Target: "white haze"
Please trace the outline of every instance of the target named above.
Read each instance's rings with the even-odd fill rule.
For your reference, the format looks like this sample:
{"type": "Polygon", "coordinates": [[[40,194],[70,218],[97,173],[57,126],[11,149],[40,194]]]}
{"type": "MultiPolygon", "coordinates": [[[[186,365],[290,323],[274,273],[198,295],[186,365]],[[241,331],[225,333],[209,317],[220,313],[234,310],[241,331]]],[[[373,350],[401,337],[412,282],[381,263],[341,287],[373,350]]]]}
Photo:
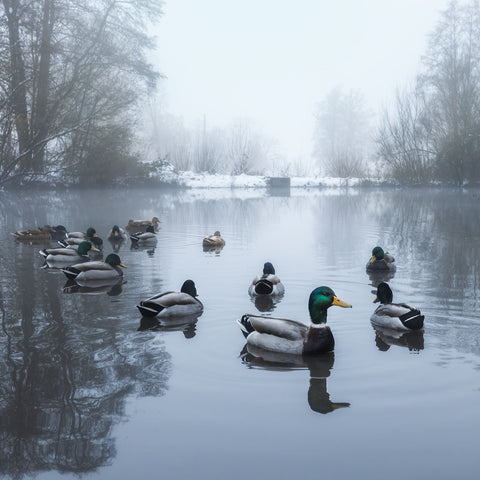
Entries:
{"type": "Polygon", "coordinates": [[[375,115],[392,99],[396,88],[408,85],[417,73],[421,56],[425,51],[428,36],[439,17],[439,12],[447,6],[448,0],[336,0],[299,0],[295,2],[283,0],[166,0],[165,12],[155,32],[158,45],[154,61],[160,72],[167,77],[161,81],[163,109],[184,119],[186,126],[205,119],[207,127],[227,128],[235,119],[246,119],[262,134],[275,140],[279,152],[290,161],[309,161],[313,148],[314,113],[317,104],[334,87],[362,91],[368,109],[375,115]]]}

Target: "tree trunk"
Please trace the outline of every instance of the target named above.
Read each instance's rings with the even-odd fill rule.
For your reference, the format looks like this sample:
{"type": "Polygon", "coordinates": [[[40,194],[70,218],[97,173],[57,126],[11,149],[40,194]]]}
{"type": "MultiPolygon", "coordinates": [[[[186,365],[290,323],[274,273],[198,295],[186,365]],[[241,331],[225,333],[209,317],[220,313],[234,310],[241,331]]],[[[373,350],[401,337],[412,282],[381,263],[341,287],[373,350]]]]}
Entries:
{"type": "Polygon", "coordinates": [[[34,111],[32,113],[32,133],[34,148],[32,165],[35,172],[41,172],[44,166],[46,146],[44,142],[49,133],[50,127],[50,121],[48,111],[48,106],[50,83],[50,69],[52,48],[51,43],[54,18],[54,0],[44,0],[41,37],[40,50],[40,57],[38,75],[36,103],[34,111]]]}
{"type": "Polygon", "coordinates": [[[15,118],[15,125],[18,137],[18,142],[19,154],[21,157],[20,166],[23,171],[31,169],[30,138],[28,120],[26,79],[25,68],[19,30],[18,0],[3,0],[7,22],[9,38],[9,45],[11,65],[11,84],[13,111],[15,118]]]}

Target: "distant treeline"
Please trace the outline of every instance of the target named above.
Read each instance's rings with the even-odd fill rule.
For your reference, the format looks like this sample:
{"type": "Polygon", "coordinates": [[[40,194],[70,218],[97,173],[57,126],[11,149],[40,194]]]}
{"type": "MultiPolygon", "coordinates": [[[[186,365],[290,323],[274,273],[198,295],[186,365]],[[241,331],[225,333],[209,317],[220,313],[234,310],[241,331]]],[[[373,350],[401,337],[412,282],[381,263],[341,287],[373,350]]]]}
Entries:
{"type": "Polygon", "coordinates": [[[51,178],[74,183],[93,183],[108,182],[111,177],[143,172],[131,150],[138,100],[154,88],[158,76],[146,59],[146,52],[153,44],[147,33],[147,24],[161,14],[159,0],[41,0],[0,0],[0,185],[20,185],[51,178]]]}
{"type": "Polygon", "coordinates": [[[452,0],[430,35],[426,53],[422,58],[422,68],[413,87],[397,93],[395,109],[391,112],[385,112],[376,139],[379,146],[378,155],[385,174],[405,183],[420,183],[435,180],[450,182],[459,185],[480,181],[480,4],[476,0],[464,5],[452,0]]]}
{"type": "MultiPolygon", "coordinates": [[[[41,0],[0,0],[0,185],[22,185],[45,180],[69,184],[110,184],[123,181],[143,181],[153,175],[167,161],[179,170],[188,170],[238,174],[243,173],[285,175],[311,175],[299,159],[287,162],[275,149],[275,143],[263,137],[247,121],[237,121],[228,129],[207,129],[205,118],[193,129],[184,127],[182,120],[163,112],[153,111],[147,127],[137,122],[146,114],[138,106],[151,96],[159,76],[145,58],[153,43],[147,32],[148,23],[161,16],[160,2],[156,0],[41,0]],[[140,162],[135,137],[140,131],[151,150],[150,162],[140,162]]],[[[430,36],[428,46],[413,85],[397,91],[395,103],[383,112],[379,124],[372,126],[360,92],[344,93],[337,88],[327,94],[317,108],[313,154],[324,174],[343,177],[373,176],[406,184],[420,184],[438,181],[459,185],[480,182],[480,7],[477,0],[466,2],[452,1],[442,13],[430,36]]]]}

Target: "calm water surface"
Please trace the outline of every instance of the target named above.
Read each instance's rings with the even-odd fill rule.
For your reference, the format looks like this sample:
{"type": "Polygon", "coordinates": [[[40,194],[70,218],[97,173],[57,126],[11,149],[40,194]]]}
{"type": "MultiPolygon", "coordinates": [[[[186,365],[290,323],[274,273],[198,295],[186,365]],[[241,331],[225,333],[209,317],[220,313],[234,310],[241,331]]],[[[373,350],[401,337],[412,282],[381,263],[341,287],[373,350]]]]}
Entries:
{"type": "MultiPolygon", "coordinates": [[[[283,479],[354,478],[425,479],[478,478],[478,445],[480,426],[480,198],[471,192],[447,191],[292,191],[290,196],[269,195],[261,190],[167,192],[131,190],[41,194],[0,194],[1,246],[0,298],[1,314],[0,351],[0,476],[7,478],[38,478],[167,479],[283,479]],[[124,286],[97,290],[65,289],[66,279],[59,270],[42,268],[41,245],[18,245],[8,232],[43,224],[63,224],[72,231],[94,226],[104,239],[113,224],[126,225],[129,218],[146,219],[157,216],[162,220],[155,250],[132,250],[127,242],[118,252],[127,267],[124,286]],[[308,321],[307,302],[311,289],[328,284],[352,309],[330,308],[328,319],[336,340],[335,353],[305,363],[258,359],[244,351],[245,341],[235,322],[243,313],[264,310],[266,314],[308,321]],[[400,336],[372,328],[369,318],[375,307],[372,282],[364,268],[374,245],[383,245],[397,257],[397,272],[390,281],[396,300],[415,304],[425,315],[425,332],[400,336]],[[162,290],[178,290],[185,279],[193,278],[206,309],[200,318],[188,324],[141,331],[136,302],[162,290]],[[247,294],[248,285],[267,260],[273,263],[286,288],[285,296],[274,305],[254,304],[247,294]],[[200,239],[219,228],[227,244],[221,252],[203,252],[200,239]]],[[[105,239],[105,254],[113,249],[105,239]]]]}

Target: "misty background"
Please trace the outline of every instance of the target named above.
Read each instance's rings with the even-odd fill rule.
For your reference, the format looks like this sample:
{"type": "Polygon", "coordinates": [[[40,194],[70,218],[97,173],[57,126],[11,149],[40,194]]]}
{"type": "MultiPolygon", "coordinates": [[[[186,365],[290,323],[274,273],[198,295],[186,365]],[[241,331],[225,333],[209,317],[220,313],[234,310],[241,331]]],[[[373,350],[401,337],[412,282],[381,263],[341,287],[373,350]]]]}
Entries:
{"type": "Polygon", "coordinates": [[[1,0],[0,13],[0,186],[17,186],[29,184],[88,185],[135,184],[159,180],[166,165],[185,171],[230,174],[354,177],[393,181],[403,184],[421,184],[437,181],[462,185],[479,180],[480,79],[479,75],[480,9],[477,1],[444,1],[434,0],[395,2],[345,0],[334,4],[304,0],[293,6],[285,1],[241,2],[178,0],[174,2],[95,0],[45,0],[37,3],[24,0],[1,0]]]}

